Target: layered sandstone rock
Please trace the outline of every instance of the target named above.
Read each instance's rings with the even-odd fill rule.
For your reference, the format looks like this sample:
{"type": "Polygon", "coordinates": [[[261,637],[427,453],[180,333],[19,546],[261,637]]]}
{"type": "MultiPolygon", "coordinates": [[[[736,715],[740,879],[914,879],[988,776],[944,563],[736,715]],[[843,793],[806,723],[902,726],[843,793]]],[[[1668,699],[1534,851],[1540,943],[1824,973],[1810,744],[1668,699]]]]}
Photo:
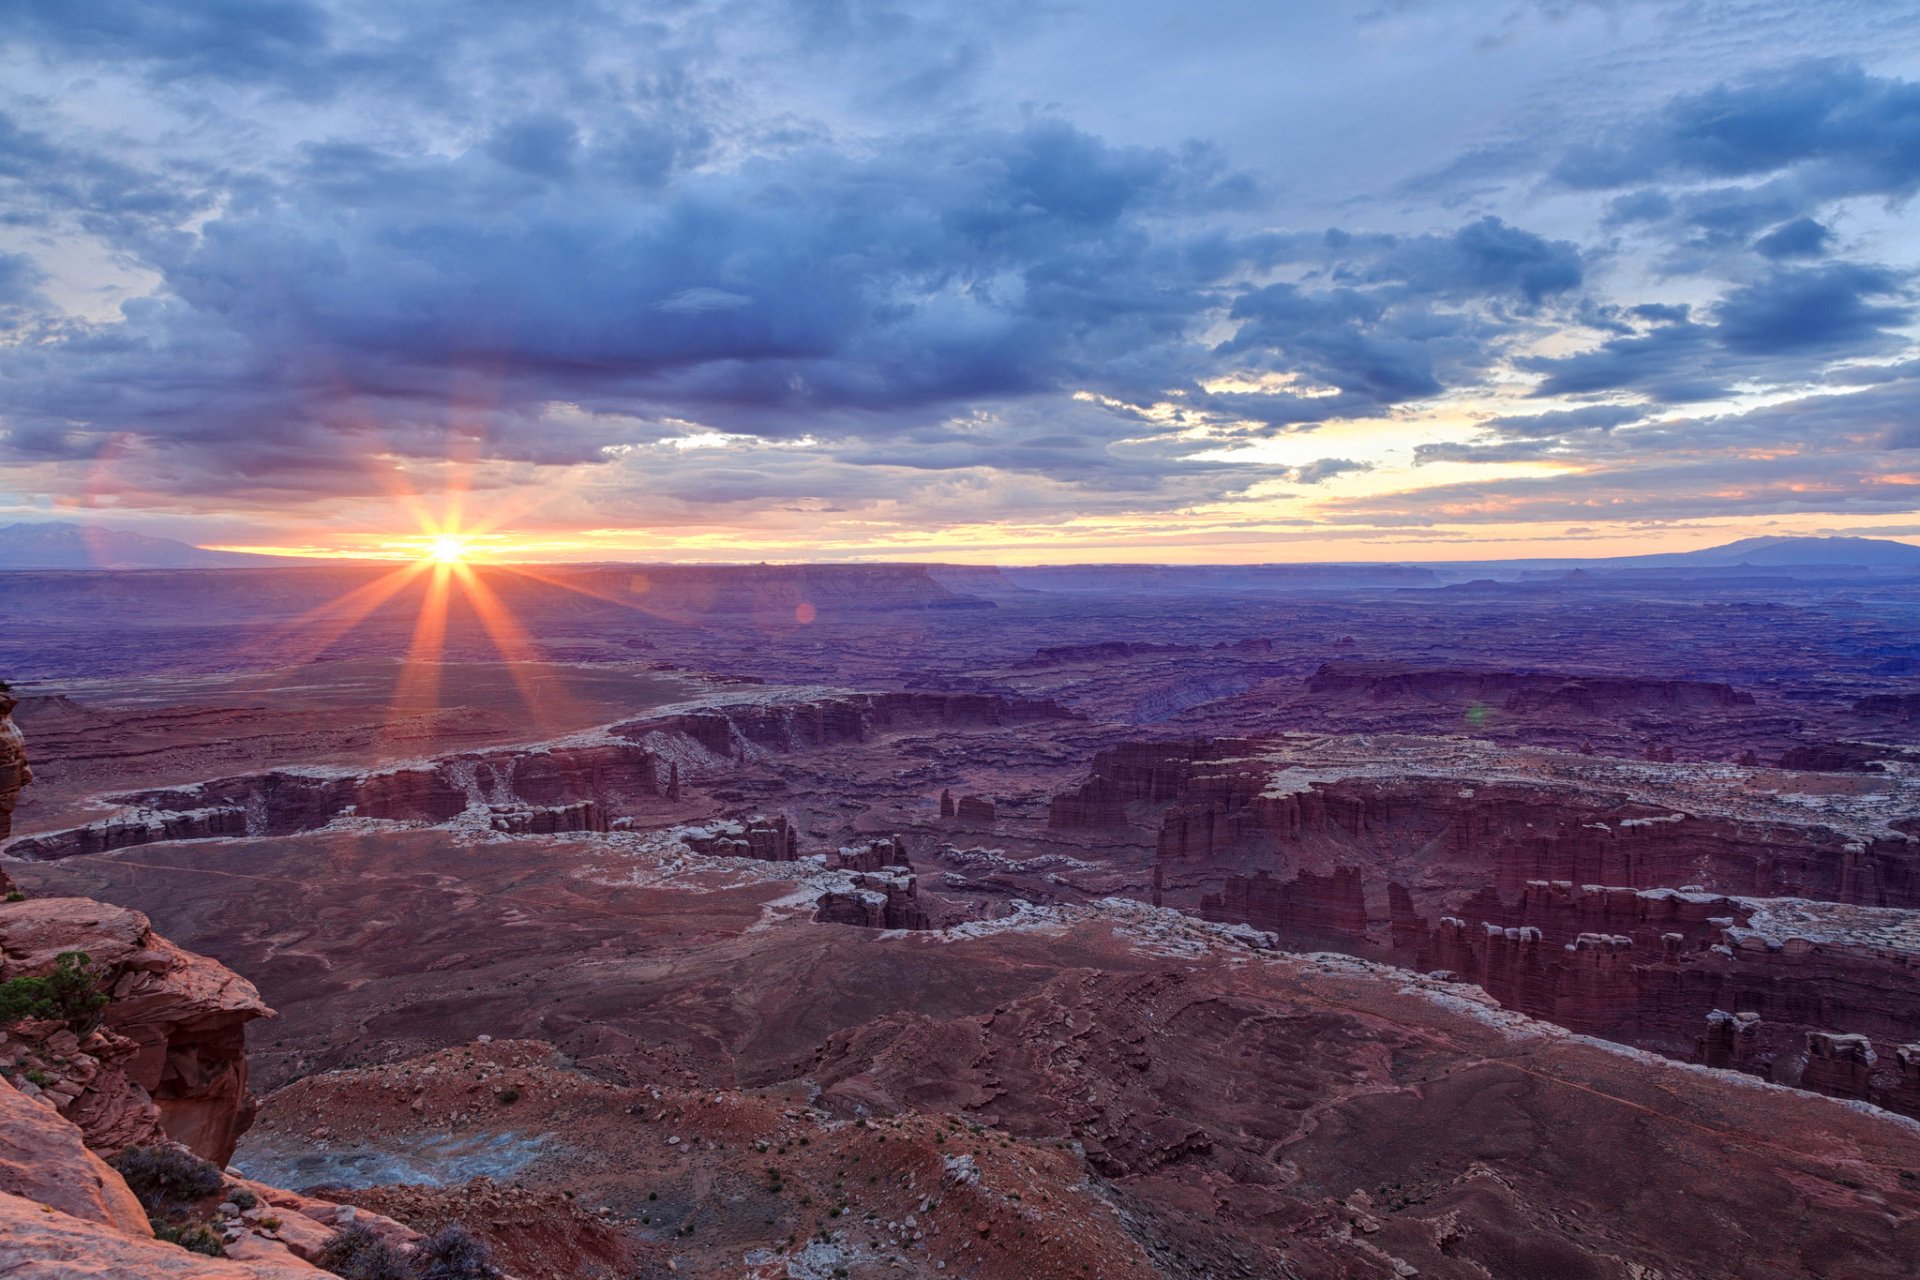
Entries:
{"type": "Polygon", "coordinates": [[[252,985],[215,961],[180,950],[153,932],[144,914],[86,899],[57,897],[0,905],[0,977],[43,976],[63,952],[86,952],[110,997],[100,1027],[83,1040],[61,1023],[21,1023],[7,1029],[8,1049],[17,1057],[38,1063],[51,1082],[44,1090],[94,1147],[109,1152],[165,1135],[218,1164],[226,1163],[256,1108],[248,1091],[244,1036],[246,1022],[271,1014],[252,985]]]}
{"type": "Polygon", "coordinates": [[[0,1274],[46,1280],[236,1280],[317,1280],[327,1274],[280,1249],[260,1258],[209,1258],[161,1241],[60,1212],[51,1212],[29,1198],[0,1192],[0,1274]]]}
{"type": "Polygon", "coordinates": [[[959,798],[955,807],[955,821],[968,825],[990,826],[996,821],[997,811],[995,803],[990,799],[976,795],[966,795],[959,798]]]}
{"type": "Polygon", "coordinates": [[[746,759],[868,740],[889,733],[939,727],[987,728],[1074,716],[1055,702],[970,693],[902,692],[734,702],[623,723],[599,735],[537,748],[464,753],[427,762],[364,772],[325,768],[278,770],[111,797],[123,810],[92,823],[17,840],[8,851],[18,857],[47,862],[169,840],[285,835],[321,829],[339,820],[442,824],[471,815],[476,824],[506,834],[546,834],[605,831],[640,808],[680,798],[683,769],[724,774],[746,759]]]}
{"type": "Polygon", "coordinates": [[[784,814],[773,816],[756,816],[741,820],[721,821],[683,830],[680,834],[681,841],[694,851],[711,856],[752,858],[759,861],[792,862],[798,858],[798,833],[784,814]]]}
{"type": "Polygon", "coordinates": [[[816,901],[815,920],[820,923],[848,924],[865,928],[923,930],[931,927],[931,917],[919,899],[917,877],[902,870],[894,869],[880,872],[854,874],[851,888],[824,892],[816,901]]]}
{"type": "Polygon", "coordinates": [[[1280,881],[1265,871],[1228,877],[1222,893],[1203,895],[1198,913],[1207,920],[1244,924],[1291,936],[1316,936],[1364,942],[1369,928],[1362,873],[1356,867],[1344,866],[1325,876],[1307,872],[1289,881],[1280,881]]]}
{"type": "Polygon", "coordinates": [[[32,771],[28,764],[23,735],[10,716],[18,703],[10,694],[0,691],[0,843],[5,841],[11,836],[12,818],[21,789],[32,782],[32,771]]]}
{"type": "Polygon", "coordinates": [[[1535,879],[1659,889],[1699,884],[1720,892],[1770,897],[1792,896],[1884,907],[1920,906],[1920,843],[1906,827],[1920,789],[1903,775],[1814,774],[1725,766],[1653,766],[1540,750],[1519,750],[1454,739],[1204,739],[1131,745],[1097,754],[1087,782],[1054,798],[1048,825],[1057,830],[1088,830],[1158,820],[1158,855],[1191,879],[1213,869],[1230,873],[1368,866],[1381,877],[1452,892],[1490,885],[1511,896],[1535,879]]]}
{"type": "Polygon", "coordinates": [[[329,1274],[313,1266],[335,1229],[356,1221],[399,1248],[418,1238],[416,1233],[389,1218],[240,1178],[227,1178],[222,1193],[189,1208],[190,1218],[223,1239],[226,1257],[210,1258],[157,1238],[147,1212],[120,1174],[89,1147],[84,1133],[44,1101],[37,1102],[0,1080],[0,1275],[50,1280],[112,1280],[147,1276],[180,1280],[296,1280],[329,1274]],[[250,1194],[253,1207],[243,1210],[231,1203],[216,1209],[210,1202],[231,1195],[243,1203],[250,1194]]]}
{"type": "Polygon", "coordinates": [[[844,846],[827,856],[827,865],[831,869],[865,872],[878,872],[887,868],[912,869],[912,864],[905,841],[899,835],[889,837],[877,837],[856,844],[844,846]]]}
{"type": "Polygon", "coordinates": [[[608,819],[594,802],[584,800],[569,804],[539,807],[506,805],[489,806],[490,824],[493,830],[507,834],[532,834],[543,835],[605,832],[610,829],[608,819]]]}
{"type": "Polygon", "coordinates": [[[86,1145],[80,1130],[61,1116],[49,1101],[34,1102],[0,1079],[0,1193],[24,1198],[80,1220],[99,1224],[135,1237],[152,1237],[146,1213],[119,1175],[86,1145]]]}
{"type": "Polygon", "coordinates": [[[1196,763],[1216,754],[1216,743],[1204,739],[1161,743],[1131,743],[1098,752],[1093,759],[1089,779],[1075,791],[1056,795],[1051,802],[1048,826],[1061,830],[1095,830],[1128,822],[1130,806],[1155,806],[1173,802],[1184,793],[1196,763]]]}

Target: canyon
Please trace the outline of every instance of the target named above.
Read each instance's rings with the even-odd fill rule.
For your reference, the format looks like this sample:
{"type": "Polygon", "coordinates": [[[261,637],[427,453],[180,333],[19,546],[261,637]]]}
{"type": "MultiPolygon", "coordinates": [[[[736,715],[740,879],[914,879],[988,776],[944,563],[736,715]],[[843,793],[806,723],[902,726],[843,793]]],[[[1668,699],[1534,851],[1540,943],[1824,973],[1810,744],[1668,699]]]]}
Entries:
{"type": "Polygon", "coordinates": [[[359,571],[270,573],[243,590],[226,571],[34,576],[38,615],[0,629],[13,715],[0,723],[1,868],[0,979],[43,974],[60,950],[86,949],[114,992],[98,1029],[6,1028],[17,1093],[72,1128],[62,1157],[104,1231],[112,1192],[74,1151],[175,1140],[331,1221],[353,1204],[404,1232],[468,1223],[515,1276],[1597,1276],[1905,1275],[1920,1238],[1920,741],[1907,714],[1920,582],[1876,580],[1874,610],[1852,609],[1828,582],[1742,576],[1461,584],[1439,574],[1145,573],[751,568],[581,570],[494,580],[532,639],[504,662],[478,619],[452,614],[436,660],[408,659],[415,601],[402,591],[353,630],[318,637],[293,623],[359,571]],[[84,623],[107,602],[130,620],[112,635],[84,623]]]}

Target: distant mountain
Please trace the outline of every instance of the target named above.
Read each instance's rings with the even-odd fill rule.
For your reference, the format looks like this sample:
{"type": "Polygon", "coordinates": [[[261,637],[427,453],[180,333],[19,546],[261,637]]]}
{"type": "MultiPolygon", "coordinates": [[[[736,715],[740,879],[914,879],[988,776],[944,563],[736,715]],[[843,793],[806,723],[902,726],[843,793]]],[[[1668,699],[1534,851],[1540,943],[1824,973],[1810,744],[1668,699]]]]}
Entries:
{"type": "Polygon", "coordinates": [[[1866,568],[1920,569],[1920,546],[1892,540],[1842,536],[1820,537],[1777,537],[1751,537],[1719,546],[1692,551],[1617,558],[1608,562],[1623,567],[1659,567],[1704,568],[1751,566],[1758,567],[1837,567],[1854,566],[1866,568]]]}
{"type": "Polygon", "coordinates": [[[288,563],[279,557],[206,550],[184,542],[72,522],[22,522],[0,527],[0,570],[161,569],[265,566],[288,563]]]}

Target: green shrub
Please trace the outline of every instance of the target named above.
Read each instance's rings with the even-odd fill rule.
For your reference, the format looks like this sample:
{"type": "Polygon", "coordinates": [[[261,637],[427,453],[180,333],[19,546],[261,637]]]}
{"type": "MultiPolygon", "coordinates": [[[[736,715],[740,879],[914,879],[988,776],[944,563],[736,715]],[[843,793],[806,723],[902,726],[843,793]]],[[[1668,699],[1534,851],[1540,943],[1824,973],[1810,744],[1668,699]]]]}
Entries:
{"type": "Polygon", "coordinates": [[[61,952],[56,958],[54,971],[43,977],[23,977],[0,982],[0,1025],[31,1019],[58,1019],[67,1023],[77,1035],[85,1035],[97,1027],[109,998],[102,988],[102,975],[96,972],[87,952],[61,952]]]}
{"type": "Polygon", "coordinates": [[[156,1239],[175,1244],[187,1251],[212,1257],[224,1257],[224,1247],[219,1236],[205,1226],[192,1224],[180,1226],[171,1225],[158,1221],[152,1221],[156,1239]]]}
{"type": "Polygon", "coordinates": [[[138,1146],[123,1151],[110,1161],[149,1213],[164,1213],[219,1192],[224,1185],[219,1167],[182,1149],[169,1146],[138,1146]]]}
{"type": "Polygon", "coordinates": [[[12,903],[22,902],[27,900],[27,895],[23,892],[15,890],[8,892],[5,896],[5,902],[12,903]]]}

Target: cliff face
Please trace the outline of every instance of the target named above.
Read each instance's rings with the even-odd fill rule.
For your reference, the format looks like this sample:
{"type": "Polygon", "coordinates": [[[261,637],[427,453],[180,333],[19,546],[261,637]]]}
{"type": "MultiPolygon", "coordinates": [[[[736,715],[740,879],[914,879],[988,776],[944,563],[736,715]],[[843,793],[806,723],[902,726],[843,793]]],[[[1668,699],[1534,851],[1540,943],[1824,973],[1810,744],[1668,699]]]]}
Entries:
{"type": "Polygon", "coordinates": [[[18,702],[8,694],[0,692],[0,843],[11,836],[12,817],[21,789],[32,781],[32,772],[28,764],[23,736],[10,715],[18,702]]]}
{"type": "Polygon", "coordinates": [[[8,1061],[23,1062],[48,1084],[21,1083],[28,1097],[45,1097],[83,1132],[90,1147],[109,1152],[167,1137],[208,1159],[224,1166],[252,1119],[256,1105],[247,1090],[244,1026],[252,1019],[272,1015],[252,985],[215,961],[183,951],[153,932],[144,914],[84,899],[38,899],[0,905],[0,979],[46,975],[62,952],[87,952],[109,998],[100,1026],[82,1038],[62,1022],[19,1022],[1,1032],[8,1061]]]}
{"type": "Polygon", "coordinates": [[[899,867],[873,873],[855,873],[851,889],[828,891],[816,900],[815,922],[847,924],[868,928],[923,930],[931,927],[930,917],[918,896],[917,877],[899,867]]]}
{"type": "MultiPolygon", "coordinates": [[[[662,799],[678,799],[681,771],[724,774],[741,760],[870,740],[885,733],[937,727],[986,728],[1073,716],[1056,703],[983,694],[908,692],[727,704],[622,723],[608,731],[609,741],[459,754],[421,764],[363,773],[279,770],[112,797],[127,808],[101,821],[20,839],[8,851],[17,857],[46,862],[168,840],[292,834],[317,829],[340,817],[439,824],[472,813],[492,829],[513,835],[606,831],[615,820],[662,799]]],[[[991,810],[980,810],[973,820],[991,822],[991,810]]]]}
{"type": "MultiPolygon", "coordinates": [[[[1920,843],[1890,827],[1866,836],[1822,821],[1816,809],[1774,805],[1768,812],[1678,810],[1651,791],[1638,797],[1611,776],[1569,781],[1571,755],[1492,758],[1491,777],[1452,765],[1444,773],[1357,764],[1331,768],[1267,757],[1260,742],[1224,739],[1133,745],[1098,754],[1087,783],[1053,799],[1049,824],[1057,830],[1092,829],[1158,818],[1158,853],[1170,874],[1193,880],[1215,873],[1330,871],[1341,865],[1363,865],[1378,877],[1466,892],[1487,884],[1514,896],[1535,879],[1654,888],[1702,884],[1721,892],[1770,897],[1790,896],[1884,907],[1920,908],[1920,843]]],[[[1758,797],[1804,785],[1834,788],[1851,782],[1754,772],[1755,789],[1735,794],[1758,797]]]]}
{"type": "Polygon", "coordinates": [[[1637,710],[1710,710],[1752,706],[1754,695],[1723,683],[1678,679],[1644,679],[1504,671],[1482,671],[1460,668],[1422,668],[1389,663],[1338,662],[1323,665],[1308,681],[1308,690],[1314,694],[1352,696],[1378,702],[1423,700],[1496,706],[1515,712],[1610,713],[1637,710]]]}
{"type": "Polygon", "coordinates": [[[1050,825],[1060,830],[1159,820],[1154,899],[1277,934],[1283,945],[1343,951],[1474,982],[1505,1006],[1579,1032],[1913,1114],[1920,1113],[1920,1022],[1913,1005],[1920,936],[1905,921],[1920,899],[1920,847],[1907,817],[1916,794],[1901,777],[1626,762],[1450,739],[1289,738],[1136,744],[1100,754],[1086,784],[1055,799],[1050,825]]]}

